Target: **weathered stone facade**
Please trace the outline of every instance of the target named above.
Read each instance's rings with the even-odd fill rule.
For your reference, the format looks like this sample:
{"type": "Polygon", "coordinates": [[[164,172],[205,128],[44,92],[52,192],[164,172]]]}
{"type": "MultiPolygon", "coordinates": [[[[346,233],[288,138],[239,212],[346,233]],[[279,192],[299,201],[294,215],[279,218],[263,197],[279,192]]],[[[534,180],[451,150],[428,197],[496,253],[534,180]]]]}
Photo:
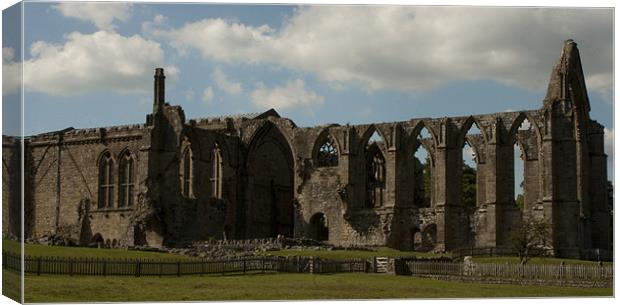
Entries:
{"type": "MultiPolygon", "coordinates": [[[[610,226],[606,187],[606,156],[603,150],[603,126],[589,118],[590,107],[576,43],[568,40],[552,72],[548,92],[541,108],[536,110],[455,117],[411,119],[407,121],[360,125],[331,125],[303,128],[272,110],[259,114],[187,120],[181,107],[164,103],[164,70],[156,69],[154,107],[145,124],[87,129],[71,129],[28,137],[25,141],[25,233],[28,238],[54,233],[70,236],[81,243],[103,242],[115,246],[132,245],[181,246],[196,240],[262,238],[280,235],[324,239],[335,245],[385,245],[402,249],[448,250],[463,247],[506,247],[512,227],[526,215],[547,219],[551,225],[553,249],[558,256],[578,256],[580,250],[596,248],[610,249],[610,226]],[[477,169],[477,195],[475,209],[467,209],[462,203],[461,182],[464,141],[475,149],[477,169]],[[514,143],[519,145],[524,163],[524,209],[520,210],[514,202],[514,143]],[[432,169],[430,202],[424,203],[421,163],[413,154],[422,147],[428,151],[432,169]],[[481,132],[477,135],[467,135],[474,124],[481,132]],[[376,132],[382,140],[368,142],[376,132]],[[427,130],[431,137],[420,138],[423,129],[427,130]],[[530,127],[519,128],[526,119],[530,127]]],[[[3,232],[16,234],[19,199],[15,199],[20,179],[15,153],[19,154],[19,140],[3,137],[3,232]]]]}

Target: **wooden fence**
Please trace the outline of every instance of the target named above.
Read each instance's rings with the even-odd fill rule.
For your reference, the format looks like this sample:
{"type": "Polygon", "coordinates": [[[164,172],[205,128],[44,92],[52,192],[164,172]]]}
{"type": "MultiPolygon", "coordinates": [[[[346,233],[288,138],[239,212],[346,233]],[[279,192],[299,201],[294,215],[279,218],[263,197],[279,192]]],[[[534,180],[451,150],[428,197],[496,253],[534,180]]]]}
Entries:
{"type": "Polygon", "coordinates": [[[613,278],[613,266],[607,265],[559,265],[546,264],[542,265],[536,264],[528,264],[524,265],[518,264],[501,264],[485,263],[477,264],[472,264],[468,272],[470,276],[500,278],[515,278],[538,279],[557,279],[562,280],[593,281],[599,280],[606,281],[611,281],[613,278]]]}
{"type": "MultiPolygon", "coordinates": [[[[466,256],[490,256],[488,257],[497,256],[518,256],[518,252],[512,248],[491,247],[489,248],[463,248],[451,250],[451,257],[455,260],[461,260],[466,256]]],[[[613,251],[602,249],[581,249],[579,252],[579,259],[597,261],[613,261],[613,251]]],[[[540,254],[544,256],[554,256],[554,251],[555,251],[559,254],[563,253],[563,249],[559,248],[554,250],[549,249],[540,254]]]]}
{"type": "Polygon", "coordinates": [[[446,275],[485,278],[529,279],[552,280],[591,281],[613,281],[613,265],[594,265],[530,264],[523,265],[519,264],[471,263],[436,261],[438,262],[426,261],[416,261],[404,260],[396,263],[395,269],[397,274],[424,275],[446,275]]]}
{"type": "Polygon", "coordinates": [[[406,261],[405,264],[406,268],[404,270],[405,274],[422,275],[462,275],[463,265],[462,263],[449,262],[441,261],[434,262],[416,261],[406,261]]]}
{"type": "MultiPolygon", "coordinates": [[[[220,274],[258,272],[326,273],[355,272],[367,272],[367,261],[362,259],[342,260],[324,260],[315,258],[299,257],[247,257],[224,260],[186,260],[180,261],[156,259],[108,259],[86,258],[40,257],[24,256],[24,272],[37,275],[46,274],[66,275],[123,276],[172,276],[207,274],[220,274]]],[[[21,271],[21,261],[18,255],[4,252],[3,257],[3,268],[16,271],[21,271]]]]}

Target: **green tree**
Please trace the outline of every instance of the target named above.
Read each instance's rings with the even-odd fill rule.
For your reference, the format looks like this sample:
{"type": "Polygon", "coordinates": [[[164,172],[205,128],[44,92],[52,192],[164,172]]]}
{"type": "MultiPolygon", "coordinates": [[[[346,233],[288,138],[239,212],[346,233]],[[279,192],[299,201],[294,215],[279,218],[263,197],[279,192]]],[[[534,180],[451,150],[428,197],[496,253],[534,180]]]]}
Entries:
{"type": "Polygon", "coordinates": [[[425,206],[430,206],[431,200],[432,187],[431,180],[431,163],[430,158],[428,155],[425,160],[424,167],[423,175],[424,183],[424,200],[425,206]]]}
{"type": "Polygon", "coordinates": [[[516,204],[519,208],[521,210],[525,209],[524,208],[524,198],[523,194],[518,194],[516,200],[516,204]]]}
{"type": "Polygon", "coordinates": [[[549,247],[550,237],[550,225],[544,220],[530,217],[526,218],[512,229],[510,237],[510,242],[512,247],[518,254],[521,264],[525,264],[533,257],[544,255],[549,247]]]}
{"type": "MultiPolygon", "coordinates": [[[[471,167],[464,163],[463,162],[462,181],[462,196],[463,204],[466,208],[471,209],[475,209],[476,205],[476,176],[477,174],[476,169],[471,167]]],[[[431,170],[430,159],[431,158],[427,157],[424,164],[424,173],[423,171],[424,179],[424,202],[430,204],[431,198],[432,187],[431,186],[431,170]]]]}
{"type": "Polygon", "coordinates": [[[462,196],[463,204],[466,208],[471,210],[475,209],[476,205],[476,177],[477,173],[475,168],[471,167],[463,162],[462,179],[462,196]]]}

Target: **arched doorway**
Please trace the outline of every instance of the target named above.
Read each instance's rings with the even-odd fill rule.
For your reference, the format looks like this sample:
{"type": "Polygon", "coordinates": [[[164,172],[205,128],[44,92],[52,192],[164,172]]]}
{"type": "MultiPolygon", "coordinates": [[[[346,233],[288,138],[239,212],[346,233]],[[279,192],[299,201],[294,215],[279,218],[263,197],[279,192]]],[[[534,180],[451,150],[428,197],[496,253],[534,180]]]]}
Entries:
{"type": "Polygon", "coordinates": [[[291,150],[285,138],[273,124],[267,123],[255,136],[250,146],[247,163],[248,177],[246,223],[246,238],[256,238],[275,237],[279,235],[293,236],[294,220],[293,189],[293,171],[294,165],[291,150]]]}
{"type": "Polygon", "coordinates": [[[309,237],[315,240],[320,241],[327,241],[329,238],[329,232],[327,220],[323,213],[317,213],[312,216],[310,220],[309,227],[309,237]]]}
{"type": "Polygon", "coordinates": [[[100,233],[97,233],[92,237],[91,241],[90,246],[95,246],[99,248],[101,248],[104,244],[104,240],[101,234],[100,233]]]}
{"type": "Polygon", "coordinates": [[[419,250],[425,251],[429,251],[433,249],[436,245],[437,241],[437,228],[436,224],[430,224],[423,228],[423,229],[421,233],[421,249],[419,250]]]}
{"type": "Polygon", "coordinates": [[[422,234],[419,228],[418,227],[414,227],[409,229],[409,236],[411,243],[410,245],[411,249],[415,251],[420,249],[422,245],[422,234]]]}

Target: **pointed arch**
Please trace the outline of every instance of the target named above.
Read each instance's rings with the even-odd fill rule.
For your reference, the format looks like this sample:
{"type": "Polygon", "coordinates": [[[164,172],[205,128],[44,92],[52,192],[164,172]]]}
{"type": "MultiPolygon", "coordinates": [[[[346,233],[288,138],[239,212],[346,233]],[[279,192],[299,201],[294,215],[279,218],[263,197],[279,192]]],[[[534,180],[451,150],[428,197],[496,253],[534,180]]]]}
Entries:
{"type": "Polygon", "coordinates": [[[430,152],[433,148],[437,146],[437,137],[434,129],[430,127],[430,124],[424,120],[419,120],[414,126],[409,137],[409,144],[415,151],[420,144],[424,145],[426,149],[430,152]],[[424,128],[428,131],[431,136],[431,142],[432,147],[429,147],[423,143],[418,142],[418,138],[424,128]]]}
{"type": "Polygon", "coordinates": [[[114,205],[114,165],[115,163],[112,155],[109,150],[105,150],[105,151],[101,153],[98,159],[98,165],[99,173],[98,178],[99,184],[98,197],[98,201],[97,208],[112,208],[114,205]]]}
{"type": "Polygon", "coordinates": [[[180,174],[179,172],[181,193],[183,197],[188,198],[193,198],[193,174],[194,160],[194,156],[191,145],[187,143],[184,148],[181,155],[180,174]]]}
{"type": "Polygon", "coordinates": [[[254,134],[249,146],[246,162],[247,178],[247,186],[246,207],[242,210],[245,228],[239,230],[246,233],[244,238],[256,238],[275,237],[279,235],[293,236],[295,220],[294,191],[295,167],[294,152],[287,138],[273,122],[266,121],[254,134]]]}
{"type": "Polygon", "coordinates": [[[135,189],[135,168],[136,170],[135,160],[133,155],[129,149],[124,149],[121,153],[118,158],[119,162],[119,188],[118,207],[130,207],[134,205],[135,189]]]}
{"type": "Polygon", "coordinates": [[[413,206],[422,207],[429,207],[433,205],[434,187],[434,150],[436,146],[436,138],[434,132],[424,120],[419,120],[414,125],[413,129],[408,137],[408,155],[411,161],[410,167],[412,182],[411,188],[412,188],[411,198],[413,206]],[[422,130],[428,131],[429,138],[422,139],[422,130]]]}
{"type": "Polygon", "coordinates": [[[385,200],[386,180],[386,168],[385,159],[381,150],[376,143],[374,143],[368,147],[366,153],[366,194],[365,207],[370,208],[379,207],[383,206],[385,200]]]}
{"type": "Polygon", "coordinates": [[[380,129],[378,128],[373,124],[370,124],[364,132],[360,140],[359,145],[359,151],[363,152],[367,147],[369,141],[372,136],[375,132],[378,134],[382,141],[381,143],[376,143],[378,144],[378,148],[384,152],[388,151],[387,150],[387,139],[380,129]]]}
{"type": "Polygon", "coordinates": [[[340,147],[336,138],[331,135],[329,128],[325,128],[319,135],[316,139],[314,144],[312,153],[313,159],[318,167],[334,167],[338,166],[340,153],[341,152],[340,147]]]}
{"type": "MultiPolygon", "coordinates": [[[[461,128],[459,132],[458,142],[457,143],[457,147],[463,147],[467,141],[467,134],[474,125],[479,130],[482,137],[484,143],[488,143],[488,140],[485,128],[478,119],[473,116],[469,116],[464,123],[461,128]]],[[[473,148],[472,142],[468,144],[473,148]]]]}
{"type": "Polygon", "coordinates": [[[284,149],[290,152],[291,160],[287,160],[292,168],[295,168],[295,160],[291,157],[297,155],[295,149],[294,145],[292,145],[291,141],[281,129],[273,122],[269,120],[265,120],[260,127],[255,130],[249,138],[248,147],[249,149],[248,154],[250,154],[251,150],[254,150],[258,148],[263,140],[267,137],[273,137],[275,141],[282,145],[284,149]]]}
{"type": "Polygon", "coordinates": [[[212,163],[211,178],[211,184],[212,198],[220,199],[224,196],[222,196],[223,167],[223,161],[221,148],[218,142],[214,142],[213,148],[211,154],[212,154],[211,159],[212,163]]]}
{"type": "Polygon", "coordinates": [[[516,135],[520,127],[525,120],[529,121],[531,125],[531,128],[534,132],[537,138],[537,142],[540,142],[541,138],[541,134],[540,129],[538,125],[534,119],[529,113],[525,112],[519,112],[518,116],[514,120],[510,128],[508,136],[509,136],[509,141],[513,143],[516,141],[516,135]]]}

